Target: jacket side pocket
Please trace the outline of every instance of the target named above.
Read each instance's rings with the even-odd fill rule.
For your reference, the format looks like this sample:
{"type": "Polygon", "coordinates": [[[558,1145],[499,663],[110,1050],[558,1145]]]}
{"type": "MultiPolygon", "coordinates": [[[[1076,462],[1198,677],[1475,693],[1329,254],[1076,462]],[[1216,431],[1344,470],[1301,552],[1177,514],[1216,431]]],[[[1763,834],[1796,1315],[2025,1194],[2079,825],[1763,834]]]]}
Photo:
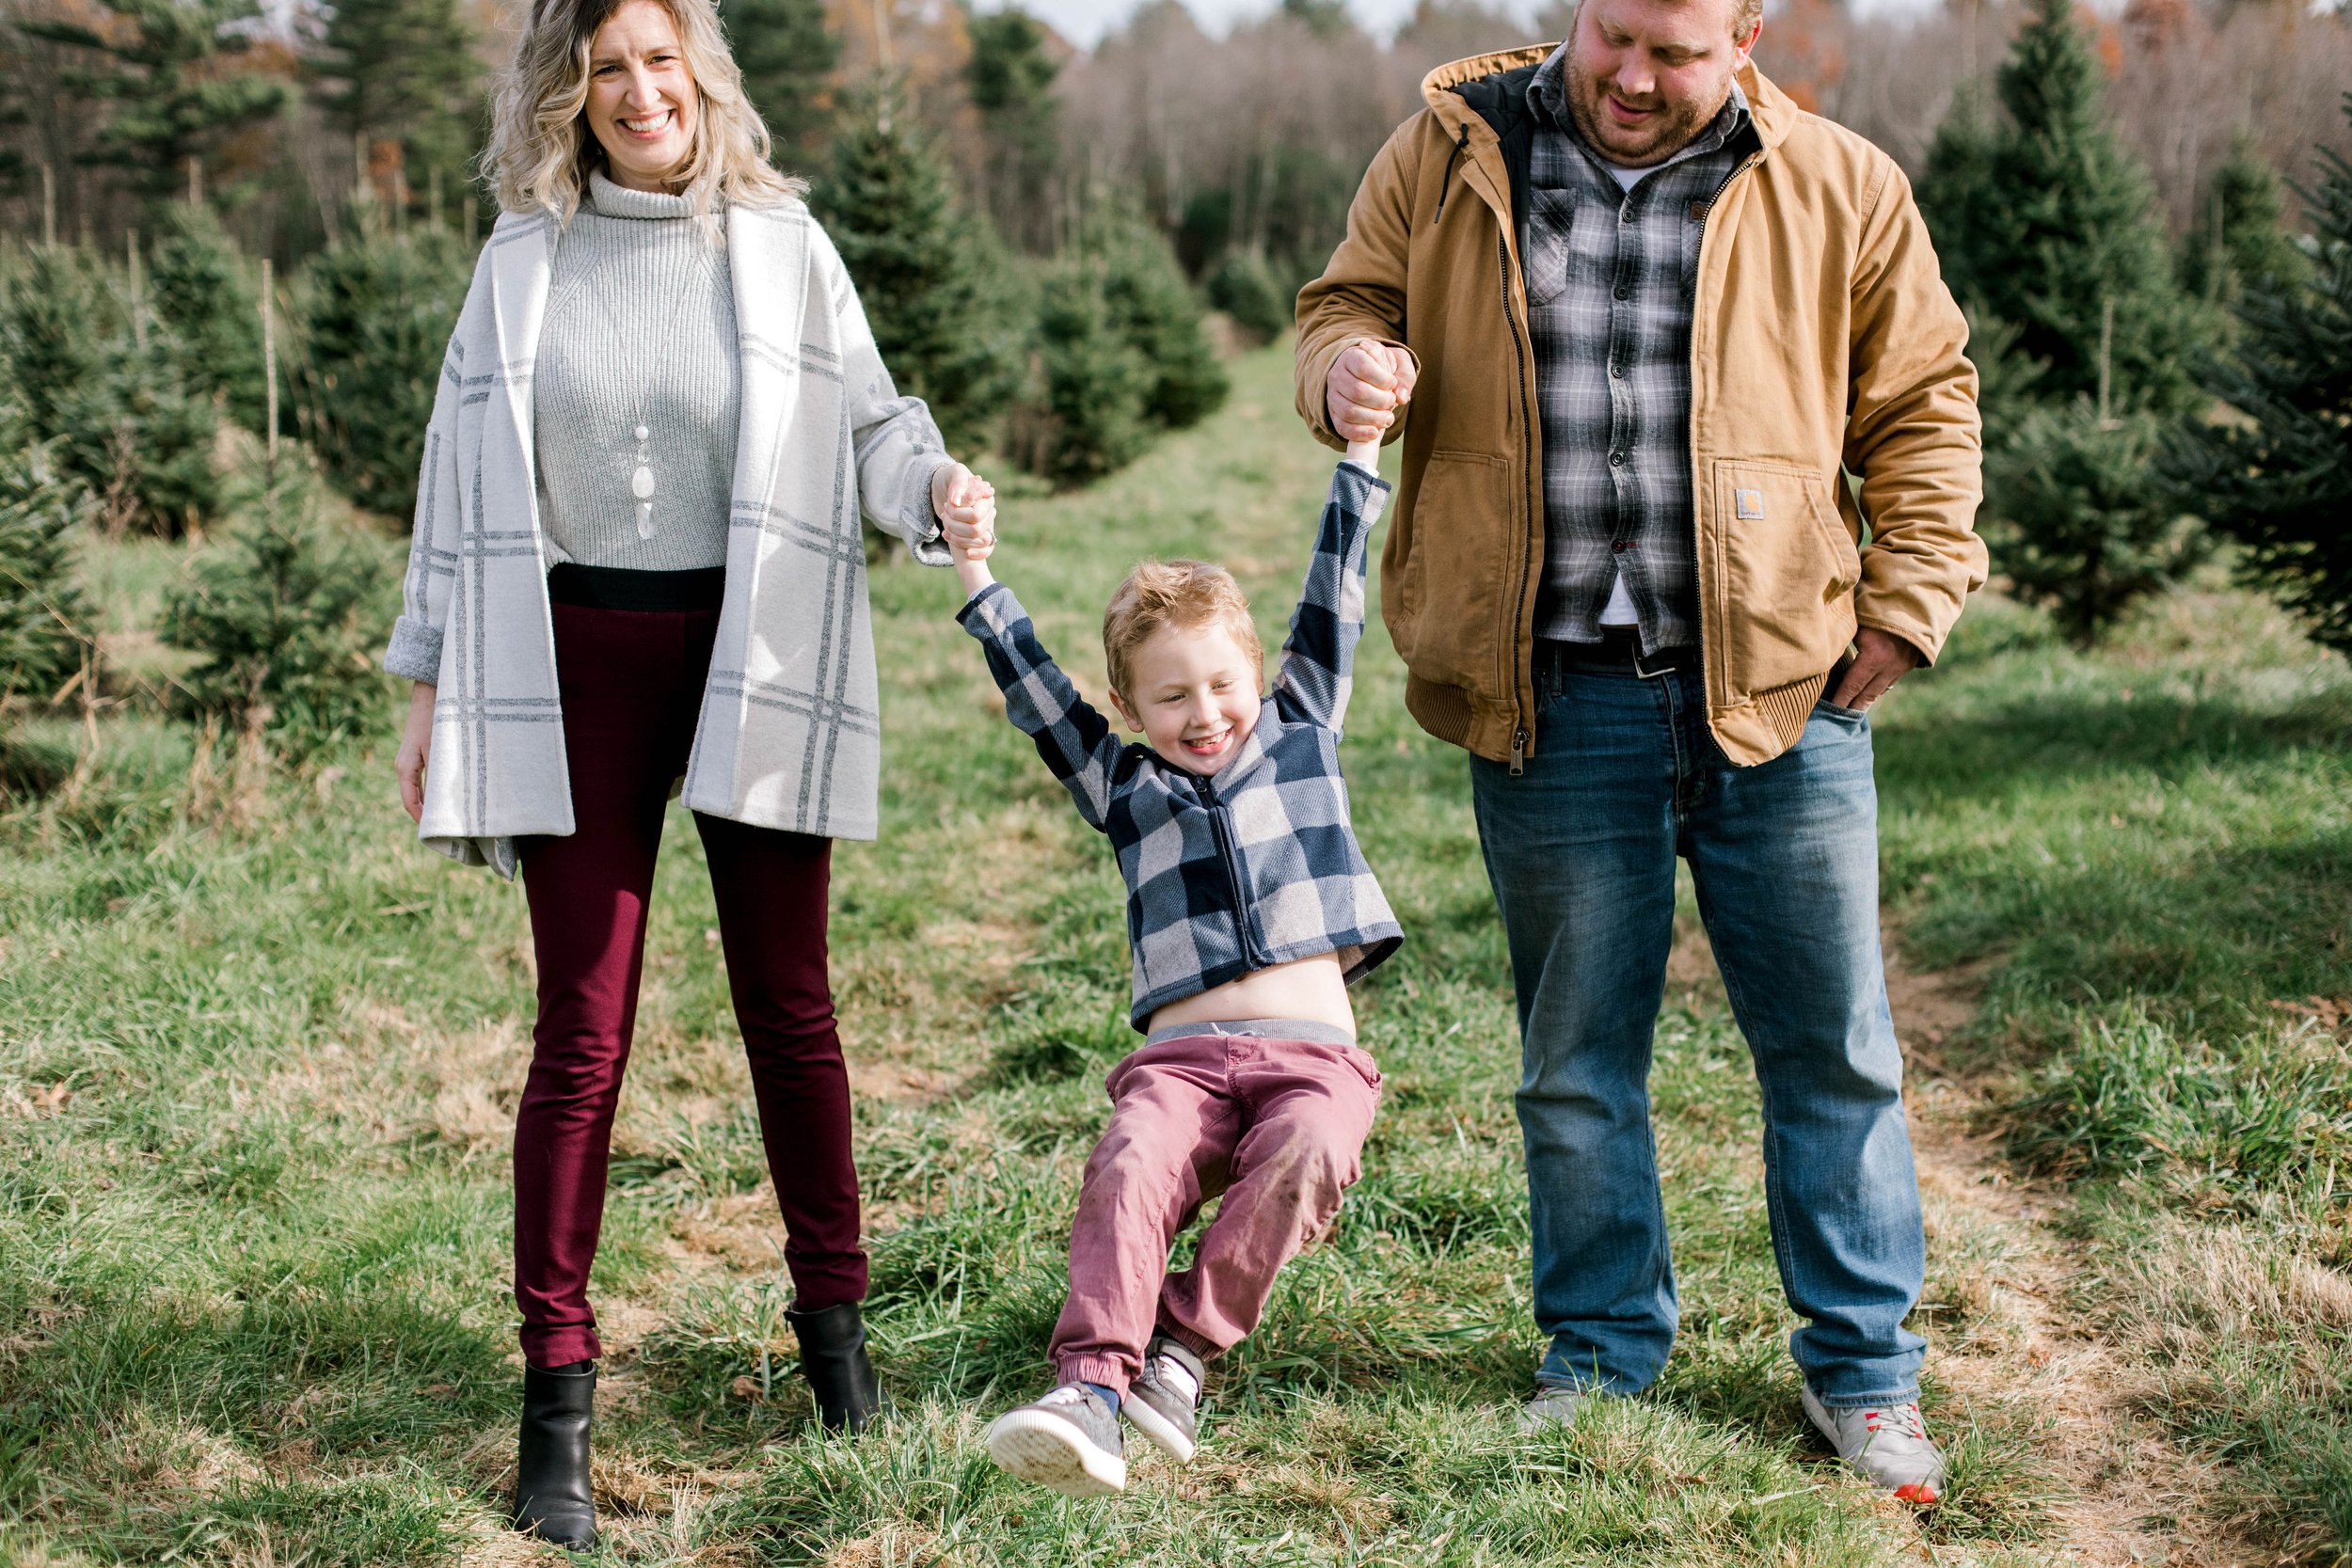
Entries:
{"type": "Polygon", "coordinates": [[[1433,451],[1420,473],[1410,506],[1398,509],[1407,525],[1391,532],[1380,589],[1394,647],[1417,677],[1441,684],[1482,688],[1494,662],[1494,627],[1503,616],[1503,563],[1495,547],[1495,521],[1516,515],[1502,456],[1443,448],[1433,451]]]}
{"type": "Polygon", "coordinates": [[[1836,662],[1854,631],[1853,594],[1861,574],[1858,548],[1838,521],[1824,476],[1810,467],[1776,462],[1720,460],[1714,465],[1711,499],[1722,575],[1722,635],[1730,695],[1736,701],[1821,674],[1836,662]]]}

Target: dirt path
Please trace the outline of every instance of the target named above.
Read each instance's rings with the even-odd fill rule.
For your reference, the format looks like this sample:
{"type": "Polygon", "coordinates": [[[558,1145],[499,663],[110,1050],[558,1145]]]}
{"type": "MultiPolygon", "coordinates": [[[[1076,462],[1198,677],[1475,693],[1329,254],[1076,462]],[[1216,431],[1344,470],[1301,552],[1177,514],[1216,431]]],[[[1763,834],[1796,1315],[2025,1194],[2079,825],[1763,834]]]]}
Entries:
{"type": "MultiPolygon", "coordinates": [[[[1895,932],[1886,933],[1889,999],[1908,1062],[1912,1131],[1931,1242],[1931,1289],[1952,1294],[1953,1326],[1935,1336],[1933,1373],[1973,1406],[2044,1429],[2033,1444],[2035,1466],[2054,1483],[2049,1510],[2058,1528],[2052,1545],[2066,1560],[2090,1564],[2238,1565],[2267,1559],[2215,1535],[2202,1501],[2211,1489],[2203,1466],[2169,1443],[2131,1407],[2135,1374],[2113,1348],[2088,1332],[2069,1298],[2081,1273],[2077,1245],[2061,1229],[2072,1204],[2064,1193],[2024,1180],[2002,1154],[1996,1136],[1974,1129],[1987,1100],[1983,1085],[1947,1068],[1944,1042],[1975,1016],[1981,990],[1980,971],[1915,972],[1904,962],[1895,932]]],[[[1669,978],[1678,985],[1721,991],[1704,933],[1688,921],[1679,923],[1669,978]]]]}
{"type": "Polygon", "coordinates": [[[1910,1061],[1914,1140],[1932,1237],[1967,1260],[1960,1272],[1973,1297],[1957,1333],[1938,1346],[1936,1371],[1947,1385],[1980,1406],[2003,1406],[2046,1428],[2034,1451],[2058,1494],[2050,1505],[2071,1559],[2093,1564],[2220,1564],[2246,1560],[2219,1541],[2202,1538],[2206,1477],[2198,1465],[2132,1411],[2132,1372],[2112,1347],[2083,1330],[2083,1315],[2069,1304],[2080,1269],[2074,1243],[2059,1231],[2071,1201],[2061,1193],[2021,1180],[1992,1135],[1972,1130],[1985,1101],[1980,1085],[1945,1069],[1943,1041],[1976,1014],[1979,976],[1967,971],[1921,974],[1907,967],[1890,932],[1887,944],[1889,998],[1910,1061]]]}

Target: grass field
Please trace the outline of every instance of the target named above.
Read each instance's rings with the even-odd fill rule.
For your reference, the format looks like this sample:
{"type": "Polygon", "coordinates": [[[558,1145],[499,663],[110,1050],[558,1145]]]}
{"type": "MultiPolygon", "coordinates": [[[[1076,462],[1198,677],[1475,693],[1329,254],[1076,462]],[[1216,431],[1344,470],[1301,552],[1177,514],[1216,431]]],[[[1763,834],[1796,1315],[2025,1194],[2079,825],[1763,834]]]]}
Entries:
{"type": "MultiPolygon", "coordinates": [[[[2352,678],[2253,599],[2212,583],[2167,602],[2096,657],[2066,651],[2036,615],[1990,597],[1971,610],[1944,666],[1899,689],[1879,724],[1886,885],[1931,1211],[1928,1412],[1957,1459],[1950,1499],[1921,1519],[1845,1480],[1804,1426],[1766,1230],[1749,1064],[1692,929],[1659,1028],[1658,1129],[1687,1321],[1663,1386],[1557,1433],[1511,1430],[1534,1361],[1508,974],[1471,828],[1463,759],[1406,719],[1398,666],[1374,626],[1347,743],[1361,840],[1409,934],[1358,1003],[1391,1087],[1338,1235],[1288,1272],[1261,1333],[1213,1374],[1211,1440],[1187,1469],[1143,1458],[1123,1497],[1068,1503],[996,1474],[977,1441],[987,1417],[1041,1387],[1075,1177],[1104,1114],[1101,1074],[1130,1044],[1119,882],[1106,852],[1002,717],[946,574],[898,563],[875,574],[889,758],[882,841],[837,853],[832,951],[855,1085],[875,1281],[869,1310],[898,1418],[858,1442],[823,1439],[795,1376],[775,1224],[694,833],[673,816],[596,1289],[608,1345],[596,1442],[607,1560],[640,1563],[1794,1564],[2342,1560],[2352,1547],[2352,678]]],[[[135,709],[103,724],[97,762],[56,797],[0,816],[0,1561],[363,1565],[550,1559],[501,1528],[519,1378],[508,1280],[507,1135],[528,1051],[532,963],[519,891],[421,851],[389,787],[389,695],[382,741],[292,776],[135,709]]],[[[1235,566],[1277,642],[1328,467],[1288,413],[1286,350],[1245,356],[1227,410],[1088,494],[1008,496],[998,565],[1090,691],[1101,603],[1138,554],[1209,553],[1235,566]]],[[[155,546],[92,553],[125,660],[178,555],[155,546]]]]}

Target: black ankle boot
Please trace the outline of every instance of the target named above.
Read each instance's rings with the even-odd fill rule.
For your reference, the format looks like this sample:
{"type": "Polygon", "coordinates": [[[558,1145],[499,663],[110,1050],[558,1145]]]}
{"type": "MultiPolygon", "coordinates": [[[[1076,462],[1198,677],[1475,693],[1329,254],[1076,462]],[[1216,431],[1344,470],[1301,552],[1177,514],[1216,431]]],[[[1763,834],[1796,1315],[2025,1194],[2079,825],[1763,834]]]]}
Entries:
{"type": "Polygon", "coordinates": [[[866,1350],[866,1336],[859,1304],[849,1302],[811,1312],[787,1307],[786,1315],[798,1338],[803,1370],[811,1387],[822,1424],[830,1431],[858,1433],[883,1408],[877,1375],[866,1350]]]}
{"type": "Polygon", "coordinates": [[[597,1540],[590,1482],[590,1426],[596,1372],[594,1361],[582,1361],[553,1370],[526,1366],[513,1528],[570,1550],[590,1550],[597,1540]]]}

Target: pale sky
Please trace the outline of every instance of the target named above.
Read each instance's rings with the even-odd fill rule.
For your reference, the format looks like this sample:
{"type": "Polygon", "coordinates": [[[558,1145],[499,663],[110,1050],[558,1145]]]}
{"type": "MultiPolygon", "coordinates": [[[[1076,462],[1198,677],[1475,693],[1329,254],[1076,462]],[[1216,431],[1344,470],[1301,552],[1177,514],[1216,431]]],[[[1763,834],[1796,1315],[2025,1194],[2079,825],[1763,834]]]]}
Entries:
{"type": "MultiPolygon", "coordinates": [[[[1140,0],[1019,0],[1027,10],[1051,24],[1077,46],[1089,49],[1144,2],[1140,0]]],[[[1266,15],[1279,8],[1279,0],[1183,0],[1207,31],[1219,35],[1238,22],[1266,15]]],[[[1349,8],[1367,28],[1384,37],[1410,17],[1416,0],[1348,0],[1349,8]]],[[[1531,22],[1541,0],[1487,0],[1487,6],[1523,22],[1531,22]]],[[[1862,13],[1921,8],[1931,0],[1858,0],[1855,8],[1862,13]]],[[[979,9],[999,9],[1009,0],[977,0],[979,9]]]]}
{"type": "MultiPolygon", "coordinates": [[[[1142,4],[1142,0],[1020,0],[1025,8],[1082,48],[1090,48],[1142,4]]],[[[1279,0],[1184,0],[1185,4],[1210,33],[1221,34],[1237,22],[1263,16],[1279,8],[1279,0]]],[[[1384,36],[1411,16],[1416,0],[1349,0],[1349,8],[1365,26],[1384,36]]],[[[1539,0],[1505,0],[1500,6],[1489,0],[1489,6],[1523,20],[1531,19],[1539,0]]],[[[980,10],[1001,9],[1006,0],[979,0],[980,10]]]]}

